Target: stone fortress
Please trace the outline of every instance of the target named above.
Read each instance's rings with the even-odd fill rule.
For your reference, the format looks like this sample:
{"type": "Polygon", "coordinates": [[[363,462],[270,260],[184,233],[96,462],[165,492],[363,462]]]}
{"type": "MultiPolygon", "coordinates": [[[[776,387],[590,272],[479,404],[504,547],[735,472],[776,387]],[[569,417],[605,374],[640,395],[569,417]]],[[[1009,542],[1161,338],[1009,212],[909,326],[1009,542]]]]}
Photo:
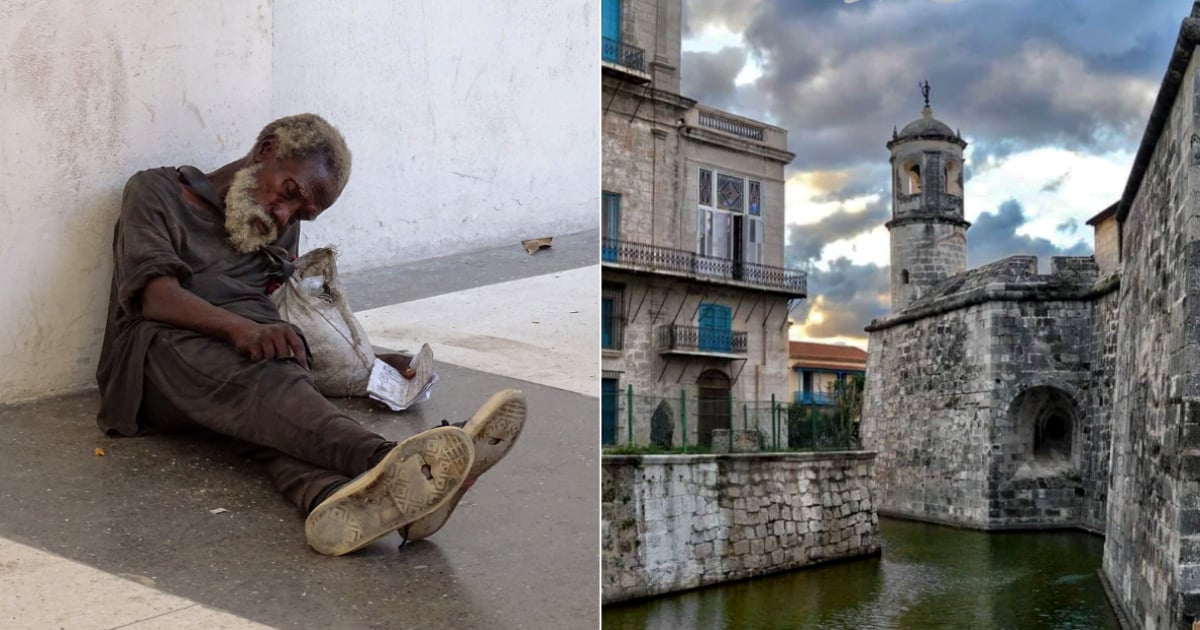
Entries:
{"type": "Polygon", "coordinates": [[[1033,256],[1015,256],[967,271],[962,151],[966,145],[959,133],[935,118],[927,100],[921,118],[894,132],[888,145],[892,162],[891,275],[892,313],[869,324],[869,352],[862,430],[865,447],[878,452],[875,468],[879,514],[992,530],[1019,528],[1080,528],[1105,535],[1103,574],[1111,598],[1134,628],[1184,629],[1200,618],[1200,69],[1193,54],[1200,39],[1199,2],[1183,24],[1121,199],[1088,222],[1096,231],[1095,256],[1052,258],[1044,274],[1033,256]]]}

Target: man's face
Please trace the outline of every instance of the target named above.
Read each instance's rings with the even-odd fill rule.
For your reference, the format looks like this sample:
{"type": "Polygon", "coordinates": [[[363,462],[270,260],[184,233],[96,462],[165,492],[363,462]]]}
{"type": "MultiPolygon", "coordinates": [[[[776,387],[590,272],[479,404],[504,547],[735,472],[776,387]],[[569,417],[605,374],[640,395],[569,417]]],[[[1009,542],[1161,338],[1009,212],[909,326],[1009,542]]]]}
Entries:
{"type": "Polygon", "coordinates": [[[225,199],[226,205],[225,225],[232,245],[240,253],[250,253],[276,240],[282,230],[296,221],[314,219],[333,203],[334,182],[323,160],[315,158],[303,159],[291,158],[280,160],[275,158],[274,151],[270,149],[261,161],[236,173],[225,199]]]}

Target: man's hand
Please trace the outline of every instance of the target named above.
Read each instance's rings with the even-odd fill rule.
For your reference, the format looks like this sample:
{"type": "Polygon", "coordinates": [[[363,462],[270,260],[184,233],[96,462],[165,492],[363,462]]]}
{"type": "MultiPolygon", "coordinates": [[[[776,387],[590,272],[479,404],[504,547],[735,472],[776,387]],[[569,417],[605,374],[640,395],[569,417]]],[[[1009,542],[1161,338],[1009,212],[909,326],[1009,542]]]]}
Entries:
{"type": "Polygon", "coordinates": [[[245,325],[238,326],[230,331],[229,342],[242,354],[247,356],[254,362],[275,359],[294,359],[300,366],[308,368],[305,344],[291,326],[285,323],[263,324],[248,321],[245,325]]]}
{"type": "Polygon", "coordinates": [[[180,286],[176,277],[160,276],[149,281],[141,295],[142,314],[147,320],[158,321],[227,341],[241,353],[256,361],[275,359],[293,359],[301,366],[307,368],[307,352],[303,341],[291,326],[285,323],[261,324],[213,305],[180,286]]]}
{"type": "Polygon", "coordinates": [[[412,357],[403,354],[395,353],[390,353],[386,354],[378,354],[377,358],[383,361],[400,372],[402,376],[407,379],[412,379],[416,374],[416,370],[410,367],[412,357]]]}

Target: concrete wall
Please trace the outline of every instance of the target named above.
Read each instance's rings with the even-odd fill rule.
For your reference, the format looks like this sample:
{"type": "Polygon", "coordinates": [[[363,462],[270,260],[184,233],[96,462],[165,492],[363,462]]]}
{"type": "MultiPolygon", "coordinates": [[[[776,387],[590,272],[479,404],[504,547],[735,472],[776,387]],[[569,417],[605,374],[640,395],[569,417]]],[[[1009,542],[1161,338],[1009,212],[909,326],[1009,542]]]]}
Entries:
{"type": "Polygon", "coordinates": [[[112,232],[125,180],[139,169],[184,162],[213,168],[246,151],[261,125],[271,119],[272,7],[270,2],[165,3],[137,0],[103,3],[58,2],[6,3],[0,31],[0,183],[0,267],[5,270],[0,295],[0,403],[94,386],[94,371],[104,328],[111,273],[112,232]]]}
{"type": "Polygon", "coordinates": [[[598,120],[599,2],[550,3],[533,1],[483,3],[458,0],[435,2],[288,0],[275,4],[273,115],[317,110],[341,128],[355,154],[355,173],[336,209],[305,229],[307,246],[344,243],[339,268],[351,270],[502,244],[518,244],[521,239],[594,229],[597,223],[598,120]]]}
{"type": "Polygon", "coordinates": [[[210,170],[245,154],[261,126],[278,115],[314,109],[342,128],[355,154],[355,173],[339,205],[307,230],[307,245],[335,243],[342,247],[342,269],[350,270],[594,227],[596,220],[598,5],[590,0],[565,6],[530,1],[483,6],[476,3],[342,3],[281,0],[168,3],[128,0],[99,4],[54,0],[40,3],[6,2],[0,29],[0,139],[0,262],[5,270],[0,303],[0,403],[91,387],[101,338],[110,281],[112,228],[125,179],[143,168],[188,163],[210,170]]]}
{"type": "Polygon", "coordinates": [[[1200,125],[1200,70],[1193,56],[1123,227],[1123,257],[1112,418],[1112,453],[1104,572],[1137,627],[1165,629],[1189,628],[1200,615],[1200,456],[1200,227],[1195,223],[1200,189],[1200,167],[1188,142],[1200,125]]]}
{"type": "Polygon", "coordinates": [[[645,53],[645,71],[653,77],[653,85],[658,89],[678,94],[680,81],[679,70],[681,52],[682,0],[621,0],[621,35],[624,42],[642,49],[645,53]]]}
{"type": "MultiPolygon", "coordinates": [[[[684,213],[679,200],[681,169],[679,165],[683,149],[675,123],[694,102],[666,92],[652,90],[648,95],[640,88],[605,77],[604,82],[604,98],[602,120],[602,157],[601,186],[603,190],[621,195],[620,240],[677,248],[685,222],[695,223],[694,211],[684,213]]],[[[695,251],[694,244],[687,251],[695,251]]]]}
{"type": "Polygon", "coordinates": [[[872,478],[873,453],[862,452],[810,454],[693,456],[604,456],[602,463],[602,598],[605,603],[660,594],[806,566],[822,562],[878,553],[880,544],[872,478]]]}

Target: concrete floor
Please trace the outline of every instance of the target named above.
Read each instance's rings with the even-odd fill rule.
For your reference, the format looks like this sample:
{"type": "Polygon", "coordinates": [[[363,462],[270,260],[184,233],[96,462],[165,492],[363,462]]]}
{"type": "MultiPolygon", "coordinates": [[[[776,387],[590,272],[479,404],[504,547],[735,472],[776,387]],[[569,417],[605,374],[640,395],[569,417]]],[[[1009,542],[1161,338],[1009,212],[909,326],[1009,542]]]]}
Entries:
{"type": "MultiPolygon", "coordinates": [[[[0,408],[0,536],[197,603],[204,613],[194,627],[241,627],[218,623],[221,610],[276,628],[598,628],[598,398],[511,377],[439,362],[440,381],[431,400],[401,414],[383,411],[363,399],[337,402],[380,434],[401,438],[437,424],[443,418],[464,419],[496,389],[515,386],[526,391],[532,416],[514,452],[476,484],[444,529],[431,539],[398,549],[395,534],[347,558],[325,558],[307,548],[300,514],[279,496],[255,465],[226,453],[219,442],[198,442],[166,437],[112,439],[101,436],[93,420],[99,397],[90,393],[0,408]]],[[[372,308],[449,292],[596,263],[596,233],[556,238],[555,248],[531,256],[508,248],[344,277],[353,308],[372,308]]],[[[98,606],[65,591],[72,582],[21,573],[21,564],[6,560],[0,545],[0,585],[45,579],[44,592],[59,595],[52,605],[98,606]]],[[[0,626],[33,627],[12,616],[39,612],[17,613],[10,595],[0,595],[0,626]]],[[[97,614],[87,623],[62,627],[118,627],[97,614]]]]}

